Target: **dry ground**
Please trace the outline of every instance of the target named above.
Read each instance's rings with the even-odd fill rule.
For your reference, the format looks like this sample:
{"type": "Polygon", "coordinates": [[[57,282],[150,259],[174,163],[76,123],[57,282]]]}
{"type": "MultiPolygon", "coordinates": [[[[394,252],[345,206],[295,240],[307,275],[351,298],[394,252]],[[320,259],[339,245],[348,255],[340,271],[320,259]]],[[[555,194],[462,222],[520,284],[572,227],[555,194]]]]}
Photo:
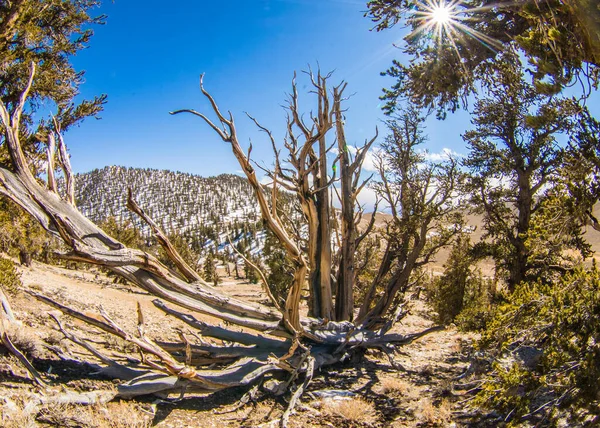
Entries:
{"type": "MultiPolygon", "coordinates": [[[[50,308],[22,293],[10,297],[16,315],[24,325],[13,334],[16,343],[27,350],[35,366],[51,384],[45,391],[33,385],[26,373],[11,356],[0,354],[0,426],[46,426],[139,427],[147,426],[178,427],[276,426],[289,397],[285,395],[276,399],[260,393],[254,402],[235,410],[236,404],[247,390],[243,389],[230,390],[210,395],[186,395],[183,399],[173,402],[152,397],[143,400],[111,402],[107,405],[84,406],[44,405],[32,408],[32,397],[35,392],[51,396],[65,390],[86,391],[113,389],[117,383],[100,377],[94,368],[85,362],[98,362],[82,349],[63,338],[48,315],[50,308]]],[[[391,359],[383,353],[369,351],[361,361],[351,361],[322,370],[316,377],[290,421],[290,426],[316,427],[385,426],[403,427],[430,426],[485,426],[484,420],[467,407],[469,399],[463,379],[457,379],[469,366],[468,356],[474,337],[449,328],[428,335],[400,349],[391,359]]],[[[194,337],[189,328],[154,308],[151,296],[126,285],[115,284],[101,272],[71,270],[36,263],[30,268],[21,268],[23,282],[26,287],[40,290],[83,311],[95,312],[100,302],[109,315],[127,330],[134,332],[137,321],[136,306],[139,301],[144,311],[148,336],[165,340],[178,340],[180,331],[193,341],[194,337]]],[[[130,345],[72,319],[60,315],[65,326],[114,359],[124,361],[126,354],[135,355],[135,351],[130,345]]],[[[394,329],[399,332],[412,333],[433,326],[427,307],[423,301],[411,301],[411,314],[394,329]]],[[[220,286],[234,295],[257,300],[263,299],[259,286],[236,281],[227,281],[220,286]]],[[[209,317],[196,314],[199,319],[215,322],[209,317]]]]}

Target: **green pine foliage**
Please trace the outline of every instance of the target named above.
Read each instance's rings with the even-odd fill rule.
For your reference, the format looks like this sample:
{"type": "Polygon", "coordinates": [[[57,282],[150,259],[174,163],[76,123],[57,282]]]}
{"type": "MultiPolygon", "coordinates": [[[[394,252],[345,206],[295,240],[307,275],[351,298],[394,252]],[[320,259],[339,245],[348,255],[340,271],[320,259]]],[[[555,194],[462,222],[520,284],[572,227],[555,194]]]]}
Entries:
{"type": "MultiPolygon", "coordinates": [[[[22,0],[0,3],[0,98],[8,108],[9,114],[13,115],[21,92],[29,79],[32,63],[36,63],[36,77],[30,90],[27,104],[23,114],[21,135],[23,148],[28,155],[43,157],[45,153],[45,141],[49,130],[54,127],[55,120],[61,130],[65,131],[87,117],[98,115],[107,99],[105,95],[86,100],[81,98],[79,87],[84,80],[84,72],[75,69],[71,63],[71,58],[87,46],[93,34],[93,26],[104,23],[104,16],[96,14],[100,0],[22,0]],[[57,106],[53,114],[54,120],[47,115],[50,106],[57,106]]],[[[0,165],[10,167],[10,161],[5,144],[0,146],[0,165]]],[[[0,135],[5,133],[0,127],[0,135]]]]}
{"type": "Polygon", "coordinates": [[[202,275],[204,280],[216,286],[221,282],[221,279],[217,272],[216,265],[217,260],[213,251],[210,251],[204,261],[202,275]]]}
{"type": "MultiPolygon", "coordinates": [[[[192,269],[197,270],[200,257],[185,237],[177,233],[172,233],[168,235],[168,239],[183,259],[192,269]]],[[[158,250],[157,256],[160,261],[171,269],[176,269],[175,265],[166,252],[161,246],[158,250]]]]}
{"type": "Polygon", "coordinates": [[[452,248],[449,257],[444,266],[445,270],[442,276],[432,278],[428,287],[428,298],[436,314],[436,321],[442,324],[456,323],[462,330],[479,330],[484,328],[493,310],[492,304],[494,297],[493,280],[484,278],[480,270],[475,267],[476,260],[472,252],[472,247],[468,235],[459,235],[452,248]]]}
{"type": "Polygon", "coordinates": [[[539,271],[555,265],[545,258],[539,258],[535,248],[530,247],[536,241],[551,251],[559,269],[570,264],[560,262],[557,257],[563,250],[573,245],[580,226],[572,213],[565,209],[553,211],[558,221],[551,215],[544,219],[539,218],[552,210],[552,198],[566,198],[566,192],[559,187],[561,167],[569,150],[559,141],[583,131],[580,126],[582,108],[571,98],[550,98],[537,92],[534,87],[526,82],[524,69],[516,55],[506,53],[502,64],[488,69],[490,83],[486,90],[486,96],[476,100],[472,123],[476,126],[464,134],[463,139],[467,142],[470,152],[463,164],[469,169],[469,189],[473,205],[483,217],[486,234],[486,242],[496,263],[497,274],[505,279],[511,291],[521,281],[534,278],[539,271]],[[556,236],[545,233],[540,242],[539,231],[532,230],[536,222],[543,225],[546,231],[551,230],[556,236]],[[559,227],[550,227],[546,221],[553,221],[559,227]],[[560,228],[560,223],[571,225],[560,228]]]}
{"type": "Polygon", "coordinates": [[[52,252],[59,247],[56,240],[49,236],[43,229],[38,222],[5,197],[0,197],[0,251],[17,258],[22,254],[27,254],[35,259],[43,261],[47,263],[52,261],[52,252]]]}
{"type": "Polygon", "coordinates": [[[145,246],[145,242],[139,230],[128,220],[119,222],[114,216],[109,216],[103,221],[99,223],[99,227],[101,228],[111,236],[126,246],[139,249],[143,249],[145,246]]]}
{"type": "Polygon", "coordinates": [[[368,0],[366,16],[374,21],[376,31],[383,31],[397,25],[410,27],[413,31],[400,49],[409,58],[402,62],[397,59],[384,74],[395,79],[395,83],[384,91],[384,111],[391,113],[407,99],[416,100],[420,106],[430,109],[437,108],[439,116],[444,117],[447,111],[454,111],[467,104],[470,96],[478,92],[482,81],[487,78],[489,64],[503,62],[502,53],[515,48],[529,65],[530,75],[538,93],[555,94],[579,80],[586,83],[584,91],[588,96],[592,89],[598,87],[600,62],[600,8],[596,0],[548,0],[528,2],[498,2],[494,0],[466,0],[450,3],[460,25],[449,24],[448,34],[438,38],[435,34],[439,28],[425,25],[431,12],[431,3],[408,0],[368,0]]]}
{"type": "Polygon", "coordinates": [[[10,294],[15,295],[18,291],[22,285],[20,274],[17,270],[12,260],[0,256],[0,286],[10,294]]]}
{"type": "Polygon", "coordinates": [[[273,233],[267,230],[266,235],[265,243],[263,251],[263,259],[267,269],[266,273],[268,284],[273,295],[279,302],[284,302],[293,278],[294,269],[291,263],[287,257],[284,248],[276,238],[273,233]]]}
{"type": "Polygon", "coordinates": [[[546,419],[555,422],[560,417],[568,417],[570,426],[580,425],[590,415],[600,415],[600,410],[597,399],[600,392],[600,273],[595,265],[589,269],[579,266],[569,273],[550,282],[542,281],[523,283],[497,308],[496,314],[481,338],[480,346],[495,355],[502,363],[496,363],[477,398],[479,404],[509,414],[513,425],[518,426],[526,420],[546,419]],[[523,363],[519,358],[511,359],[505,356],[518,354],[524,350],[542,355],[532,364],[523,363]]]}
{"type": "Polygon", "coordinates": [[[355,285],[355,297],[357,306],[362,305],[369,288],[375,280],[381,285],[377,288],[377,292],[383,292],[385,282],[388,281],[391,274],[386,274],[382,280],[378,278],[379,267],[382,261],[384,255],[386,242],[382,237],[382,232],[376,230],[365,238],[357,250],[357,257],[356,255],[357,264],[355,267],[356,278],[355,285]]]}
{"type": "MultiPolygon", "coordinates": [[[[257,284],[259,280],[259,278],[258,273],[257,273],[255,268],[253,268],[250,264],[245,262],[244,265],[244,274],[246,278],[247,281],[253,284],[257,284]]],[[[250,261],[256,266],[258,262],[259,261],[254,258],[254,259],[250,261]]]]}

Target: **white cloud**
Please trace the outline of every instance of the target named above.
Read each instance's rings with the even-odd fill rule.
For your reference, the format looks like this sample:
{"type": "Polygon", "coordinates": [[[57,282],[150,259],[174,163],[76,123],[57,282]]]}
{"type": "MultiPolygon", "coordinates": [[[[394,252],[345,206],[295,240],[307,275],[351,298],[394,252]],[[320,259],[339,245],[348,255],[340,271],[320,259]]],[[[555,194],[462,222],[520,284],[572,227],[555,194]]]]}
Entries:
{"type": "Polygon", "coordinates": [[[362,167],[364,171],[376,172],[377,171],[376,162],[377,158],[380,153],[382,149],[378,147],[371,149],[367,152],[363,163],[363,167],[362,167]]]}
{"type": "Polygon", "coordinates": [[[376,192],[370,186],[365,186],[358,196],[358,203],[365,206],[365,212],[372,212],[376,201],[376,192]]]}
{"type": "Polygon", "coordinates": [[[266,186],[270,186],[273,184],[273,180],[269,177],[267,175],[263,175],[259,180],[259,183],[266,186]]]}
{"type": "Polygon", "coordinates": [[[463,156],[449,148],[443,148],[440,152],[436,153],[432,153],[428,151],[424,151],[423,154],[426,160],[436,162],[447,160],[451,156],[457,158],[459,158],[463,156]]]}

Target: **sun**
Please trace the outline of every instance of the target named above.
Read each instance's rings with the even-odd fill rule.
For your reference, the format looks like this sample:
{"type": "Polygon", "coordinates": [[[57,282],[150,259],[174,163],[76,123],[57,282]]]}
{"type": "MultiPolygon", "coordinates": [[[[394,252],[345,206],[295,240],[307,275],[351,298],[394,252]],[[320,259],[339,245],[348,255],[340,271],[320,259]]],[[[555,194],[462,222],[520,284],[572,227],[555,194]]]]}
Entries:
{"type": "Polygon", "coordinates": [[[438,5],[433,8],[430,13],[430,18],[433,24],[442,25],[448,24],[452,19],[452,11],[450,6],[442,2],[438,5]]]}
{"type": "Polygon", "coordinates": [[[432,31],[438,33],[439,36],[447,36],[450,32],[454,31],[456,26],[460,21],[458,5],[461,4],[460,0],[416,0],[417,9],[416,16],[420,25],[417,31],[432,31]]]}
{"type": "Polygon", "coordinates": [[[424,36],[440,49],[445,46],[450,46],[460,58],[461,54],[459,47],[469,39],[474,39],[486,47],[494,51],[503,47],[499,42],[478,31],[473,27],[473,23],[477,22],[477,13],[488,10],[493,6],[468,7],[463,0],[414,0],[412,22],[414,27],[407,39],[424,36]]]}

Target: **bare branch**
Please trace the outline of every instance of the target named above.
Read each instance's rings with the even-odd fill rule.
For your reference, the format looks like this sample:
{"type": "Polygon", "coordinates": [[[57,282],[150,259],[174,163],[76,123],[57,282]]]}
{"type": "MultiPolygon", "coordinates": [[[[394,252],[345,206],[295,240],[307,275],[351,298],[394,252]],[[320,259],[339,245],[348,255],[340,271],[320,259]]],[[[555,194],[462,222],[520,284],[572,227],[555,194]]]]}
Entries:
{"type": "Polygon", "coordinates": [[[74,177],[71,166],[70,161],[70,157],[67,151],[67,148],[62,135],[59,131],[58,136],[58,159],[64,174],[66,191],[66,200],[70,205],[75,206],[75,196],[74,194],[75,190],[74,177]]]}
{"type": "Polygon", "coordinates": [[[266,277],[260,268],[255,264],[250,261],[247,257],[237,250],[234,245],[233,245],[228,235],[227,239],[231,247],[235,252],[237,254],[243,259],[245,263],[255,270],[260,277],[264,287],[263,288],[269,299],[276,308],[280,311],[282,311],[281,307],[275,298],[272,294],[266,277]]]}
{"type": "Polygon", "coordinates": [[[13,312],[10,304],[2,288],[2,285],[0,285],[0,302],[2,315],[0,319],[5,318],[9,321],[8,322],[12,323],[16,322],[16,319],[13,312]]]}
{"type": "MultiPolygon", "coordinates": [[[[5,326],[10,324],[12,312],[10,308],[6,311],[0,311],[0,337],[1,341],[11,354],[13,354],[21,363],[26,369],[36,383],[41,386],[45,386],[46,383],[35,368],[31,364],[25,356],[12,342],[9,337],[5,326]]],[[[6,301],[7,307],[8,305],[8,301],[6,301]]]]}
{"type": "Polygon", "coordinates": [[[12,123],[12,127],[14,132],[18,132],[20,124],[22,112],[24,108],[26,101],[33,83],[36,70],[36,65],[33,61],[30,66],[30,73],[27,85],[22,92],[18,103],[13,114],[12,123]]]}
{"type": "Polygon", "coordinates": [[[280,428],[286,428],[291,414],[297,403],[297,402],[304,392],[312,379],[314,373],[315,365],[315,360],[313,356],[308,356],[307,360],[307,366],[305,378],[303,382],[296,390],[293,394],[290,400],[289,404],[280,421],[280,428]]]}
{"type": "Polygon", "coordinates": [[[229,141],[230,137],[225,131],[217,126],[207,117],[203,114],[196,111],[192,109],[182,109],[178,110],[172,111],[168,114],[175,115],[182,113],[190,113],[199,117],[203,119],[224,141],[229,141]]]}
{"type": "Polygon", "coordinates": [[[47,180],[48,190],[56,194],[58,194],[57,188],[54,171],[55,171],[55,154],[56,144],[54,135],[51,131],[48,135],[48,140],[46,153],[47,157],[47,180]]]}
{"type": "Polygon", "coordinates": [[[377,199],[374,206],[373,212],[371,218],[367,227],[364,231],[356,240],[356,248],[360,247],[359,246],[362,242],[371,232],[375,224],[378,205],[380,201],[377,199]]]}
{"type": "Polygon", "coordinates": [[[128,188],[127,208],[141,217],[143,221],[147,223],[161,246],[162,246],[169,257],[188,281],[199,282],[205,285],[208,285],[200,276],[197,272],[190,267],[157,224],[145,213],[133,198],[132,190],[128,188]]]}

